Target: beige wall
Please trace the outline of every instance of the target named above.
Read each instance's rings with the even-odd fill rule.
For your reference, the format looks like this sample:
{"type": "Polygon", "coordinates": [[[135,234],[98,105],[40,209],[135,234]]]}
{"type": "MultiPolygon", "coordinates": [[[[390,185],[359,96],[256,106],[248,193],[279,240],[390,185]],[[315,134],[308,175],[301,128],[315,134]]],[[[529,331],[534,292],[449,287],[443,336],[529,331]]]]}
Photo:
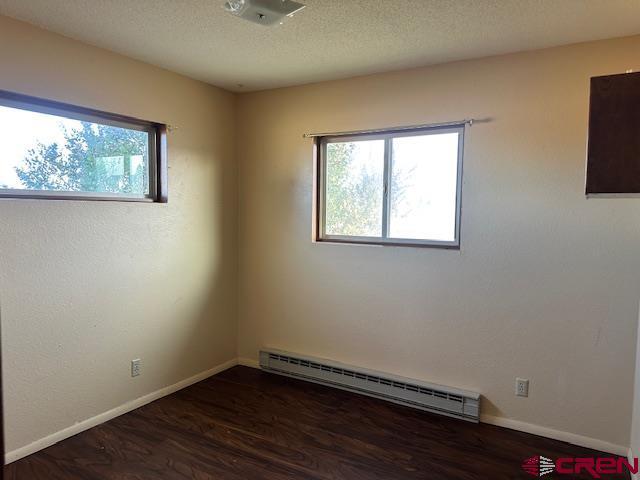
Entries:
{"type": "Polygon", "coordinates": [[[0,200],[0,280],[8,451],[14,449],[236,357],[256,359],[259,346],[271,346],[482,392],[485,415],[511,419],[624,446],[629,444],[640,267],[640,199],[584,199],[583,188],[589,76],[636,68],[640,36],[239,96],[0,16],[0,88],[168,123],[176,127],[170,135],[170,202],[166,205],[18,200],[0,200]],[[301,133],[456,120],[467,117],[492,119],[472,126],[467,139],[463,193],[461,251],[312,244],[311,240],[311,144],[301,133]],[[515,376],[531,379],[530,398],[513,396],[515,376]],[[139,356],[143,361],[143,376],[129,377],[129,361],[139,356]]]}
{"type": "Polygon", "coordinates": [[[261,345],[279,348],[482,392],[484,413],[587,437],[625,447],[629,441],[640,267],[640,199],[586,199],[583,194],[589,77],[639,68],[640,36],[277,90],[240,95],[238,108],[239,208],[239,355],[254,360],[261,345]],[[304,132],[349,130],[466,119],[491,117],[489,123],[477,123],[470,129],[465,153],[461,251],[448,250],[316,244],[311,243],[312,179],[311,141],[301,137],[304,132]],[[530,398],[514,397],[515,376],[531,379],[530,398]]]}
{"type": "MultiPolygon", "coordinates": [[[[631,435],[630,442],[629,457],[634,458],[640,458],[640,353],[640,328],[638,328],[636,349],[635,370],[633,400],[631,426],[631,435]]],[[[633,474],[632,477],[634,480],[638,478],[638,474],[633,474]]],[[[638,323],[640,326],[640,316],[639,314],[638,323]]]]}
{"type": "Polygon", "coordinates": [[[176,127],[169,136],[170,196],[168,205],[58,201],[0,200],[0,302],[2,307],[7,443],[9,452],[78,422],[236,357],[236,174],[233,143],[234,96],[213,87],[0,16],[0,88],[166,123],[176,127]],[[140,357],[143,362],[143,376],[130,379],[129,360],[140,357]]]}

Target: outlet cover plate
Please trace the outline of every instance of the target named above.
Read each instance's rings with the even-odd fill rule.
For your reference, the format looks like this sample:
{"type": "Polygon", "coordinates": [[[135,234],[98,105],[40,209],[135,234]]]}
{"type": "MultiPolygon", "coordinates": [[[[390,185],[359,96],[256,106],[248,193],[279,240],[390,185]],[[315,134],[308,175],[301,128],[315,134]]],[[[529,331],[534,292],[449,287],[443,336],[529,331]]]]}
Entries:
{"type": "Polygon", "coordinates": [[[141,360],[139,359],[135,359],[131,361],[131,377],[136,377],[140,375],[141,373],[141,360]]]}
{"type": "Polygon", "coordinates": [[[515,392],[515,396],[528,397],[529,387],[529,381],[528,379],[516,378],[515,392]]]}

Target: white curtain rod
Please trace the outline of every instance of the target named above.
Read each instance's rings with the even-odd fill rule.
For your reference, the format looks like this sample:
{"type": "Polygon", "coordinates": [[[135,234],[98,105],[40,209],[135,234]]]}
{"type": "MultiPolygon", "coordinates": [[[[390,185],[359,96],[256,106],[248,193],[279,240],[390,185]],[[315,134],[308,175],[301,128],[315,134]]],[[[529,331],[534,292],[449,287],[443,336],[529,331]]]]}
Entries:
{"type": "Polygon", "coordinates": [[[303,138],[325,137],[326,136],[332,137],[337,136],[345,136],[361,134],[369,134],[402,131],[426,128],[433,128],[453,126],[471,125],[478,120],[472,119],[466,119],[462,120],[442,123],[425,124],[406,126],[401,126],[377,129],[373,129],[352,131],[317,133],[307,133],[303,134],[303,138]]]}

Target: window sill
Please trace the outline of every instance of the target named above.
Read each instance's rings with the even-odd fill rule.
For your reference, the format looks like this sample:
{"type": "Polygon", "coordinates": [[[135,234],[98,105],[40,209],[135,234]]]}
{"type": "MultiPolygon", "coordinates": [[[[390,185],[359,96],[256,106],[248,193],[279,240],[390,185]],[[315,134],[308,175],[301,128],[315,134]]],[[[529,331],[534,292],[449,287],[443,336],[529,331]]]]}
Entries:
{"type": "Polygon", "coordinates": [[[6,190],[0,190],[0,199],[18,199],[41,200],[64,200],[87,201],[98,201],[129,202],[154,203],[157,201],[150,197],[130,197],[119,195],[104,193],[93,195],[88,194],[84,192],[66,192],[46,191],[6,190]]]}
{"type": "Polygon", "coordinates": [[[364,246],[391,247],[432,248],[450,250],[460,250],[460,242],[454,242],[421,241],[394,239],[387,240],[382,241],[378,239],[337,238],[318,238],[313,241],[314,243],[323,244],[353,245],[364,246]]]}

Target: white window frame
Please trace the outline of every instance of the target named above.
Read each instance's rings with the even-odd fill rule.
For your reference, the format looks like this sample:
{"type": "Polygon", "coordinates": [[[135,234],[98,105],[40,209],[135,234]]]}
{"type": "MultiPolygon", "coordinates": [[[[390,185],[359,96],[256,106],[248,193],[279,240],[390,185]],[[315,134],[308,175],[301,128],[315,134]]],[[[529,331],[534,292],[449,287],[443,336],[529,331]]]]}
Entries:
{"type": "Polygon", "coordinates": [[[315,167],[316,179],[315,184],[316,192],[315,199],[314,230],[313,241],[320,242],[378,245],[426,247],[460,249],[461,214],[465,123],[457,125],[450,125],[398,130],[392,130],[382,133],[370,133],[320,136],[315,139],[316,156],[315,167]],[[444,241],[424,239],[416,239],[394,238],[389,236],[391,195],[389,191],[392,175],[392,139],[397,138],[443,134],[448,133],[458,133],[458,149],[456,191],[455,234],[454,241],[444,241]],[[365,140],[384,140],[384,162],[382,232],[382,236],[378,237],[335,235],[326,234],[326,188],[327,166],[327,143],[342,143],[365,140]]]}

